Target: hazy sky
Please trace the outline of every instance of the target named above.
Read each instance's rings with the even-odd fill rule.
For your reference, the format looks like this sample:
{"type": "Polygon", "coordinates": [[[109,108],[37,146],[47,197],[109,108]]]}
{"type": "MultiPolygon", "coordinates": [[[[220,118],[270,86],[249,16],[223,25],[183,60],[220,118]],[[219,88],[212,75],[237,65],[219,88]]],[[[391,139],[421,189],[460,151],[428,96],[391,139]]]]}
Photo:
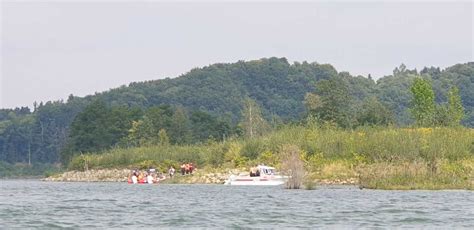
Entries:
{"type": "Polygon", "coordinates": [[[77,2],[17,2],[1,0],[1,49],[0,108],[9,108],[17,106],[31,106],[34,101],[41,101],[65,99],[70,94],[82,96],[102,91],[132,82],[178,76],[195,67],[200,67],[218,62],[231,62],[275,56],[287,57],[289,61],[305,61],[332,64],[339,71],[348,71],[352,74],[366,75],[370,73],[377,78],[391,73],[393,68],[404,62],[409,68],[432,66],[446,67],[458,63],[473,61],[473,5],[472,1],[458,2],[433,2],[425,1],[416,3],[387,1],[383,2],[304,2],[218,3],[214,2],[185,3],[157,2],[151,1],[138,3],[81,1],[77,2]]]}

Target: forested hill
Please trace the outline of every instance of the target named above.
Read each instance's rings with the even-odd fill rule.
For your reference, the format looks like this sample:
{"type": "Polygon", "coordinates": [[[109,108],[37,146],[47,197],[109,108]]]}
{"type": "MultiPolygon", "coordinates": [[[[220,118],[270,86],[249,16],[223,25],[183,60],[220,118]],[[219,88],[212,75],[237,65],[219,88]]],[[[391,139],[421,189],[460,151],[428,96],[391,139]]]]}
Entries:
{"type": "MultiPolygon", "coordinates": [[[[263,109],[266,116],[276,115],[284,119],[295,119],[303,113],[304,109],[303,102],[305,93],[313,91],[318,80],[325,79],[338,75],[337,71],[330,65],[310,64],[306,63],[290,65],[285,58],[270,58],[246,62],[242,61],[231,64],[215,64],[207,67],[194,69],[178,78],[135,83],[131,83],[128,87],[122,87],[105,92],[99,95],[105,101],[113,105],[122,105],[146,107],[163,104],[172,105],[178,105],[192,109],[202,109],[216,115],[229,114],[235,122],[240,118],[243,98],[249,97],[257,101],[263,109]]],[[[369,86],[371,81],[362,78],[358,80],[364,85],[369,86]]]]}
{"type": "MultiPolygon", "coordinates": [[[[216,64],[201,68],[197,68],[177,78],[134,83],[104,92],[82,98],[70,96],[66,102],[61,101],[41,103],[33,108],[0,109],[0,161],[15,162],[57,162],[62,151],[95,151],[121,144],[131,135],[130,130],[138,129],[141,123],[158,129],[146,132],[166,130],[171,142],[179,144],[203,141],[210,136],[219,139],[226,135],[238,135],[244,101],[250,98],[261,108],[264,118],[275,123],[299,121],[306,114],[304,100],[307,93],[317,92],[316,84],[322,80],[337,79],[338,84],[347,89],[351,99],[347,113],[356,115],[369,98],[375,98],[394,115],[397,125],[408,125],[412,123],[408,110],[411,97],[410,87],[414,78],[418,76],[431,80],[436,96],[436,101],[440,104],[447,102],[447,92],[453,86],[458,86],[466,114],[462,124],[474,127],[474,63],[458,64],[443,70],[433,67],[419,71],[406,69],[405,65],[395,68],[392,75],[386,76],[374,82],[370,77],[352,76],[346,72],[339,72],[329,64],[307,63],[308,62],[290,64],[285,58],[265,58],[260,60],[223,64],[216,64]],[[186,125],[182,127],[176,125],[181,123],[186,125]],[[99,129],[100,133],[93,132],[99,129]]],[[[352,127],[358,125],[353,118],[348,124],[352,127]]]]}

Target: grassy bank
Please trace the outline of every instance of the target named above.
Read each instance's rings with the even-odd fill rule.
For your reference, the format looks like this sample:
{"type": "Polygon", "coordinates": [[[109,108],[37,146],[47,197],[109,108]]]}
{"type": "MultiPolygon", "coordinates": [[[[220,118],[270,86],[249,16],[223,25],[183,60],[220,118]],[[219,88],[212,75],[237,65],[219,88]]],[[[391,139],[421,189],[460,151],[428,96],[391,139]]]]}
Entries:
{"type": "Polygon", "coordinates": [[[78,155],[74,157],[69,166],[73,170],[126,167],[134,167],[139,168],[156,167],[164,170],[171,165],[178,166],[180,162],[194,162],[200,167],[229,168],[246,167],[259,163],[263,163],[280,167],[281,147],[288,144],[299,147],[308,173],[308,177],[315,180],[359,178],[362,186],[369,188],[394,189],[439,189],[448,188],[471,189],[474,176],[474,130],[465,128],[362,128],[350,131],[331,128],[289,126],[253,140],[233,139],[222,142],[210,141],[204,144],[188,146],[152,146],[122,149],[113,149],[102,153],[78,155]]]}
{"type": "Polygon", "coordinates": [[[368,165],[361,170],[360,175],[360,185],[366,188],[389,189],[407,190],[416,189],[438,190],[439,189],[474,189],[474,160],[472,159],[461,160],[452,162],[445,160],[439,160],[437,169],[433,169],[430,165],[425,162],[415,162],[393,163],[386,162],[368,165]]]}

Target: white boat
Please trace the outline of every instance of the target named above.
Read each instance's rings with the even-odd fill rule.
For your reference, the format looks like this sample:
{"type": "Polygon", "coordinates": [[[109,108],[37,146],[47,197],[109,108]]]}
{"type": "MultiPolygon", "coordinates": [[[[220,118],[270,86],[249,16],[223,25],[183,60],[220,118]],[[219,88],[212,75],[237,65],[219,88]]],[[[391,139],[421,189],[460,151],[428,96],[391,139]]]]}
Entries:
{"type": "Polygon", "coordinates": [[[257,176],[252,176],[249,174],[244,174],[242,173],[238,175],[232,175],[225,181],[224,185],[269,185],[267,186],[276,185],[282,185],[287,181],[288,177],[277,174],[274,167],[265,166],[260,164],[257,168],[258,172],[257,176]]]}

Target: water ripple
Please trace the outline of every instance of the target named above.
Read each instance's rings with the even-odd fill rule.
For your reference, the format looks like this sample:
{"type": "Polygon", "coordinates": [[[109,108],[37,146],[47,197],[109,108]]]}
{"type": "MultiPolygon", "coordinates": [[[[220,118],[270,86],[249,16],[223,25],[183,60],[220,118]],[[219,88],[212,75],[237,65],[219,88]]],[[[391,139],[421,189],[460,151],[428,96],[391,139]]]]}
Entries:
{"type": "Polygon", "coordinates": [[[134,229],[141,228],[283,228],[442,228],[474,228],[474,195],[472,191],[392,191],[360,190],[351,186],[321,187],[315,190],[285,190],[280,187],[233,187],[218,185],[131,185],[123,183],[60,183],[14,180],[6,180],[0,182],[0,228],[39,228],[43,229],[114,228],[134,229]]]}

